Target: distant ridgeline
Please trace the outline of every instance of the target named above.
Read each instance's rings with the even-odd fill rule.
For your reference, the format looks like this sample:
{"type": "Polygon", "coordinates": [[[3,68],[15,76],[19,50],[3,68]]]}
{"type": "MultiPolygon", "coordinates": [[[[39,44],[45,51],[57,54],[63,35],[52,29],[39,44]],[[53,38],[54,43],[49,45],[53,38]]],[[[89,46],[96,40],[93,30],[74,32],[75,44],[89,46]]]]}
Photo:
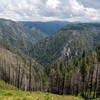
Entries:
{"type": "MultiPolygon", "coordinates": [[[[23,22],[19,22],[19,24],[23,25],[23,26],[33,30],[36,29],[37,29],[44,33],[48,35],[50,35],[56,32],[62,28],[63,27],[69,24],[72,24],[72,22],[60,21],[56,21],[42,22],[31,22],[27,21],[25,22],[24,20],[23,22]]],[[[79,22],[74,22],[77,23],[79,22]]]]}

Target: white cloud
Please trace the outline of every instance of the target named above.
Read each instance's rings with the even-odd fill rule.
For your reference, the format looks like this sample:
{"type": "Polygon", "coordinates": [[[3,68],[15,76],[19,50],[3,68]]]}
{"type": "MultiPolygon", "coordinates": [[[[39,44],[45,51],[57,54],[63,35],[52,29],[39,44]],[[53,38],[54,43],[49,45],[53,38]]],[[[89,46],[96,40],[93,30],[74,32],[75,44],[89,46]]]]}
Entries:
{"type": "Polygon", "coordinates": [[[23,20],[40,21],[56,20],[60,20],[75,21],[99,21],[100,19],[100,2],[99,0],[93,1],[95,0],[0,0],[0,18],[6,18],[14,20],[23,20]],[[97,8],[96,6],[97,4],[97,8]]]}
{"type": "Polygon", "coordinates": [[[59,0],[55,0],[51,1],[53,0],[48,0],[46,3],[47,6],[51,8],[57,8],[60,2],[59,0]]]}

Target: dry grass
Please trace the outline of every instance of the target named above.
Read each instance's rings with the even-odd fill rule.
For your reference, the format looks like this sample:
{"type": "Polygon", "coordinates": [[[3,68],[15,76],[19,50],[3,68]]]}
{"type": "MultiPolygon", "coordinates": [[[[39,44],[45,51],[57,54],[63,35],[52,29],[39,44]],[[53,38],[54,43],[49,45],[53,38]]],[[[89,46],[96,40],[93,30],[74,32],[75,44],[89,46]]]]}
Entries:
{"type": "Polygon", "coordinates": [[[25,92],[17,90],[16,91],[14,90],[0,90],[0,100],[84,100],[81,98],[72,96],[68,96],[64,95],[66,96],[61,96],[48,93],[35,92],[29,93],[30,92],[25,92]]]}

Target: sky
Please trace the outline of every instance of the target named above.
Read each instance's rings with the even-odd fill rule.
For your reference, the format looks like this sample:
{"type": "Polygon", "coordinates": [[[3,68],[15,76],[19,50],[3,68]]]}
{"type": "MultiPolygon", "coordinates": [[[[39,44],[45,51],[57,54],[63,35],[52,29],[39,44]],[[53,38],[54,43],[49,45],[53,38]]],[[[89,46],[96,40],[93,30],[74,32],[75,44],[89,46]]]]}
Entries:
{"type": "Polygon", "coordinates": [[[73,21],[90,22],[100,22],[100,0],[0,0],[0,18],[11,19],[11,20],[20,21],[51,21],[55,20],[64,21],[68,21],[75,22],[73,21]]]}

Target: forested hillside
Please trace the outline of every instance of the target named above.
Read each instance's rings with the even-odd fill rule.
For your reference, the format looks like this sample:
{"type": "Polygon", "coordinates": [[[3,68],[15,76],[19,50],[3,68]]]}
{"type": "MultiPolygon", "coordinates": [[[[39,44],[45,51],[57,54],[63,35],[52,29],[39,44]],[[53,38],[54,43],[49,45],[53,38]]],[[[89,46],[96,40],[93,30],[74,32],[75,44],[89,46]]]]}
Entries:
{"type": "Polygon", "coordinates": [[[97,45],[100,43],[100,24],[71,24],[73,25],[68,25],[63,28],[54,34],[40,41],[33,46],[30,51],[31,51],[32,57],[36,59],[40,64],[45,65],[52,62],[53,61],[60,59],[64,59],[67,60],[73,57],[77,57],[77,56],[81,55],[83,50],[86,50],[87,53],[90,53],[96,46],[97,45]]]}
{"type": "MultiPolygon", "coordinates": [[[[32,92],[35,91],[48,92],[61,95],[73,95],[73,99],[75,95],[76,96],[78,97],[75,98],[81,100],[83,98],[86,100],[95,99],[100,98],[100,44],[100,24],[95,24],[97,23],[91,24],[76,24],[68,25],[64,27],[60,30],[52,35],[47,37],[44,39],[42,38],[46,37],[41,34],[40,39],[35,32],[33,35],[33,31],[23,27],[16,23],[12,21],[6,20],[0,20],[0,79],[16,87],[20,90],[20,89],[26,91],[32,92]]],[[[42,97],[38,94],[39,98],[35,99],[37,100],[67,100],[68,97],[57,96],[52,94],[45,94],[41,93],[42,97]]],[[[6,98],[2,92],[1,90],[0,95],[6,98]]],[[[9,92],[12,96],[12,97],[16,94],[13,94],[10,90],[9,92]]],[[[26,96],[24,94],[21,98],[23,100],[23,96],[25,96],[28,100],[30,99],[26,96]]],[[[23,93],[27,94],[28,93],[20,91],[21,95],[23,93]]],[[[69,96],[70,100],[72,100],[72,96],[69,96]]],[[[15,93],[18,93],[17,90],[14,90],[15,93]]],[[[34,95],[29,94],[32,98],[34,95]]],[[[4,93],[7,91],[3,89],[4,93]]],[[[35,100],[33,99],[33,98],[29,100],[35,100]]]]}
{"type": "Polygon", "coordinates": [[[100,47],[99,45],[96,49],[96,51],[94,51],[88,56],[86,56],[86,52],[84,50],[83,52],[81,56],[82,57],[77,58],[76,56],[75,59],[72,59],[66,62],[64,61],[60,61],[62,62],[57,61],[53,63],[48,67],[46,69],[47,75],[48,73],[49,81],[49,92],[61,94],[69,94],[78,95],[80,94],[83,98],[84,96],[85,100],[90,100],[94,98],[95,99],[100,96],[100,47]]]}
{"type": "Polygon", "coordinates": [[[10,20],[0,19],[0,40],[3,40],[10,43],[14,48],[25,51],[29,48],[35,43],[39,40],[40,40],[46,37],[46,35],[44,33],[37,30],[30,30],[27,28],[25,28],[22,26],[13,21],[10,20]]]}
{"type": "Polygon", "coordinates": [[[16,54],[11,51],[11,47],[10,50],[5,49],[5,47],[0,47],[0,79],[1,79],[17,87],[22,89],[23,90],[27,90],[27,91],[31,90],[31,91],[35,90],[33,91],[41,90],[45,87],[44,84],[45,84],[47,80],[46,81],[46,76],[41,65],[37,63],[34,59],[24,56],[21,55],[16,53],[16,54]],[[43,81],[45,82],[42,82],[43,81]]]}
{"type": "MultiPolygon", "coordinates": [[[[45,85],[47,81],[47,77],[43,70],[44,70],[43,67],[32,58],[24,54],[24,51],[19,52],[19,48],[17,48],[8,42],[3,39],[1,39],[0,42],[0,79],[4,80],[4,81],[17,87],[23,90],[28,91],[37,91],[41,90],[47,86],[44,86],[44,83],[45,85]]],[[[18,45],[20,45],[19,43],[18,45]]]]}

